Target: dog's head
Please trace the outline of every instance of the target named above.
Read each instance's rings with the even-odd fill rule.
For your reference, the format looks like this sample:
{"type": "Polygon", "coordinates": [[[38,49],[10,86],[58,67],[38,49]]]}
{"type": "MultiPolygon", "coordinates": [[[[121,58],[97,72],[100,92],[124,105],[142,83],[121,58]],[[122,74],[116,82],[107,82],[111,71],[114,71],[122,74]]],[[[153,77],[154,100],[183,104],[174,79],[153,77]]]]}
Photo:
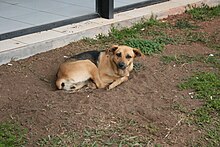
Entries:
{"type": "Polygon", "coordinates": [[[106,50],[107,54],[109,54],[112,61],[116,66],[118,70],[123,70],[121,71],[128,70],[132,70],[133,66],[133,61],[135,57],[143,56],[143,55],[139,49],[134,48],[127,46],[123,46],[113,45],[110,49],[106,50]]]}

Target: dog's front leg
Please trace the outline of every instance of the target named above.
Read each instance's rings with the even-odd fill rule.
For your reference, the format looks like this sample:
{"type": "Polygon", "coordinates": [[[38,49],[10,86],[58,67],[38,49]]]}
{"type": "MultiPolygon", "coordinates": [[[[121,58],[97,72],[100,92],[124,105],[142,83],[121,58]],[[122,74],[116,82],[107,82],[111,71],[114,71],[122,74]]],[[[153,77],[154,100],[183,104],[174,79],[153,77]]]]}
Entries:
{"type": "Polygon", "coordinates": [[[120,78],[116,80],[111,84],[109,86],[107,89],[109,90],[114,88],[115,87],[128,80],[128,77],[126,76],[121,78],[120,78]]]}

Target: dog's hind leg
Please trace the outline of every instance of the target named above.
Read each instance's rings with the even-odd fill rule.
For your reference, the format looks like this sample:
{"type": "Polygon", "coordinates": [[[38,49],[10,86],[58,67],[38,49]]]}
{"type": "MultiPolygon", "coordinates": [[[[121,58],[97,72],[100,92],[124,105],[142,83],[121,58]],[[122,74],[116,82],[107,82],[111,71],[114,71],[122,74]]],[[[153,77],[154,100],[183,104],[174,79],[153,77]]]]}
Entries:
{"type": "Polygon", "coordinates": [[[73,85],[73,89],[76,90],[80,89],[89,83],[87,82],[89,81],[84,81],[82,82],[76,83],[73,85]]]}
{"type": "Polygon", "coordinates": [[[88,85],[88,81],[83,81],[85,82],[72,83],[69,87],[69,89],[65,89],[70,92],[68,93],[73,93],[78,91],[85,86],[88,85]]]}
{"type": "Polygon", "coordinates": [[[96,84],[97,88],[104,88],[105,86],[100,77],[99,74],[98,68],[95,68],[92,73],[92,77],[91,78],[95,84],[96,84]]]}

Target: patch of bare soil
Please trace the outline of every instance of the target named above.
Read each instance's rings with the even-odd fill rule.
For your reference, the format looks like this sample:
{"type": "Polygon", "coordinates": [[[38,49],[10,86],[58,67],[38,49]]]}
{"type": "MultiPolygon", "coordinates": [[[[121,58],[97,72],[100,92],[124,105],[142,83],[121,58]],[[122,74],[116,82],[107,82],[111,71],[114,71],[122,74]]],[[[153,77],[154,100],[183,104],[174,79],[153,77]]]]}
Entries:
{"type": "MultiPolygon", "coordinates": [[[[73,93],[69,93],[56,89],[55,84],[56,74],[59,64],[64,61],[64,57],[88,50],[99,49],[80,41],[58,49],[36,55],[27,59],[11,62],[12,66],[6,65],[0,66],[0,121],[13,120],[17,121],[28,129],[28,142],[27,146],[34,146],[39,139],[48,135],[64,134],[66,132],[74,131],[82,132],[86,127],[99,128],[111,123],[116,118],[122,118],[130,120],[134,120],[143,126],[151,124],[157,127],[153,133],[145,128],[140,128],[139,135],[147,136],[151,137],[154,142],[162,145],[185,146],[194,141],[202,133],[195,126],[187,124],[187,115],[179,110],[181,105],[185,112],[190,112],[198,107],[202,105],[201,101],[190,98],[189,91],[182,91],[176,86],[182,81],[194,73],[200,71],[214,71],[214,68],[199,62],[195,62],[187,64],[164,64],[160,59],[162,55],[179,55],[186,54],[194,56],[198,54],[205,55],[216,52],[199,43],[195,43],[188,45],[167,45],[163,53],[150,56],[146,56],[145,60],[139,59],[135,60],[142,64],[140,71],[133,71],[128,81],[112,90],[108,91],[102,89],[73,93]]],[[[215,30],[220,29],[220,19],[208,22],[202,22],[202,31],[209,32],[215,30]]]]}

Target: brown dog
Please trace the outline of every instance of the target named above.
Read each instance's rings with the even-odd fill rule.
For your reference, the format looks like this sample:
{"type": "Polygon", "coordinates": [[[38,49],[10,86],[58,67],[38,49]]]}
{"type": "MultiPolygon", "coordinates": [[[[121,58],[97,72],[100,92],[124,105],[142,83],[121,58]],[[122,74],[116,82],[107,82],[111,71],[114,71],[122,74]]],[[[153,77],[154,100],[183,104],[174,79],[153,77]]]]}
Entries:
{"type": "Polygon", "coordinates": [[[64,62],[64,63],[60,65],[57,75],[57,78],[56,85],[58,89],[70,90],[75,91],[79,89],[88,84],[91,78],[98,88],[104,88],[104,87],[100,79],[98,69],[96,65],[89,60],[80,60],[78,61],[64,62]]]}
{"type": "Polygon", "coordinates": [[[82,88],[84,85],[88,84],[88,80],[91,78],[98,88],[102,88],[106,87],[107,89],[111,89],[128,80],[129,75],[133,68],[133,61],[135,57],[144,55],[137,49],[126,46],[119,46],[115,45],[110,48],[104,51],[90,51],[79,54],[70,58],[79,61],[71,61],[63,63],[60,67],[58,73],[58,78],[56,84],[58,89],[75,90],[82,88]]]}

